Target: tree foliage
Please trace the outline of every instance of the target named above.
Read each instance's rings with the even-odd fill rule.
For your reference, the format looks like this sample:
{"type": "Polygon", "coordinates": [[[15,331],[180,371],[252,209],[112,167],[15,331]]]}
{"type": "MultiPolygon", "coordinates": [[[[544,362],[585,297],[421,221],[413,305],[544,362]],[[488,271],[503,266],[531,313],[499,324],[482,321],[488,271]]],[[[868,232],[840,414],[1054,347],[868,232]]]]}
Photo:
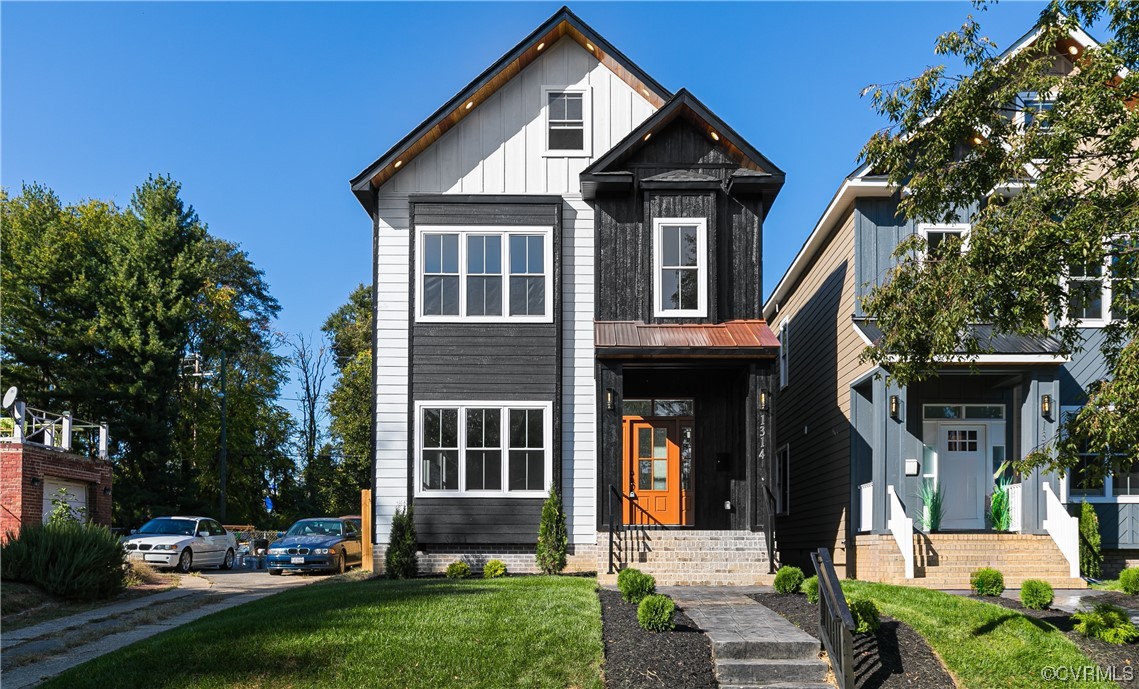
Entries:
{"type": "Polygon", "coordinates": [[[864,357],[887,367],[892,378],[903,386],[935,375],[946,360],[969,361],[989,347],[970,325],[990,322],[998,332],[1054,336],[1068,353],[1082,350],[1088,332],[1070,308],[1092,298],[1064,276],[1085,270],[1113,281],[1112,322],[1105,330],[1101,346],[1110,374],[1090,390],[1088,403],[1057,435],[1031,452],[1021,467],[1073,467],[1081,451],[1099,453],[1106,468],[1114,462],[1130,467],[1139,453],[1139,352],[1134,337],[1139,318],[1139,138],[1139,16],[1131,3],[1055,1],[1040,15],[1039,38],[1020,51],[999,56],[972,15],[959,30],[943,34],[936,43],[937,54],[963,62],[966,74],[950,75],[943,66],[931,67],[915,79],[868,87],[875,109],[890,122],[865,145],[862,155],[871,170],[902,190],[899,213],[922,222],[954,222],[964,209],[975,209],[966,251],[923,256],[927,247],[920,236],[912,236],[897,248],[898,265],[862,305],[878,321],[884,336],[864,357]],[[1069,39],[1072,29],[1105,22],[1111,37],[1098,47],[1084,48],[1069,39]],[[1025,94],[1043,94],[1055,100],[1050,111],[1040,112],[1025,94]]]}
{"type": "Polygon", "coordinates": [[[21,396],[33,406],[53,411],[71,411],[78,418],[109,421],[115,477],[114,518],[121,525],[135,524],[153,514],[192,511],[215,512],[218,505],[218,432],[220,416],[218,374],[224,365],[228,374],[229,519],[254,522],[266,516],[262,500],[273,475],[291,470],[283,443],[288,439],[290,418],[275,402],[284,374],[284,361],[273,353],[269,325],[279,309],[260,272],[238,246],[212,236],[192,208],[182,200],[177,181],[154,176],[138,187],[126,209],[94,199],[66,207],[45,185],[26,185],[16,197],[0,193],[0,220],[4,234],[4,258],[0,265],[0,279],[4,286],[4,308],[0,316],[0,358],[6,382],[21,387],[21,396]]]}

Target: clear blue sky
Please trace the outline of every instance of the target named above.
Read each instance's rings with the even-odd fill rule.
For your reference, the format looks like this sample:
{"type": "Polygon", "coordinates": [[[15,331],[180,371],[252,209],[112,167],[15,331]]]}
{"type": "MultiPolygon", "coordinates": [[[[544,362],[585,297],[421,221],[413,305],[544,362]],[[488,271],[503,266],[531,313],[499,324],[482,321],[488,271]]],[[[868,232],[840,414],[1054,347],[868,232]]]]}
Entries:
{"type": "MultiPolygon", "coordinates": [[[[215,235],[239,242],[261,269],[283,308],[276,328],[285,332],[314,333],[357,283],[370,281],[370,220],[349,191],[348,181],[559,8],[561,4],[221,3],[2,3],[0,13],[0,184],[15,194],[23,182],[42,181],[68,202],[94,197],[126,205],[135,186],[152,173],[169,174],[184,184],[183,193],[215,235]]],[[[959,26],[972,9],[968,3],[840,3],[672,4],[579,2],[570,6],[581,18],[671,91],[686,87],[787,173],[787,182],[764,226],[764,297],[770,294],[872,132],[883,124],[859,95],[865,84],[903,79],[938,61],[931,49],[938,33],[959,26]]],[[[985,33],[1005,47],[1032,27],[1043,2],[1005,2],[981,14],[985,33]]]]}

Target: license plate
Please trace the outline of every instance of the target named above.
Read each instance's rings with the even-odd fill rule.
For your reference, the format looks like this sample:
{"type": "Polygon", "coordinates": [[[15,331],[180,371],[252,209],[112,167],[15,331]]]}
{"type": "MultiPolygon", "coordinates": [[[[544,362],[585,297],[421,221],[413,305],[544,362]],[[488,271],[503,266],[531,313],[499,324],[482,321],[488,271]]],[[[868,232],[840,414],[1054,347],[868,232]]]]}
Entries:
{"type": "Polygon", "coordinates": [[[292,564],[304,564],[305,560],[304,556],[294,556],[290,558],[292,564]]]}

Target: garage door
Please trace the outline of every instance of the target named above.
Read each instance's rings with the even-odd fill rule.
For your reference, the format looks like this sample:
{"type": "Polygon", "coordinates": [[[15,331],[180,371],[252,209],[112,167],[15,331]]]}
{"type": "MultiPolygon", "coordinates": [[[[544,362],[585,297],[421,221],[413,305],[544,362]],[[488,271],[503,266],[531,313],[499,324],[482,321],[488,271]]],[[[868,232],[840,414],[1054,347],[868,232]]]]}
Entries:
{"type": "Polygon", "coordinates": [[[71,481],[45,476],[43,480],[44,489],[43,512],[43,520],[45,524],[53,511],[53,499],[58,500],[61,496],[60,490],[66,491],[66,499],[74,514],[86,514],[88,497],[88,485],[84,483],[71,481]]]}

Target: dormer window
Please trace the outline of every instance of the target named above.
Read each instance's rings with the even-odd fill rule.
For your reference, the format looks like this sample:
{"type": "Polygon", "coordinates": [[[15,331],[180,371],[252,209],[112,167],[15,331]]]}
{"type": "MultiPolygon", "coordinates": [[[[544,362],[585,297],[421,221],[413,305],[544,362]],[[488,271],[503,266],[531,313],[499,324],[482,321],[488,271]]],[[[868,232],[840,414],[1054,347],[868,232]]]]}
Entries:
{"type": "Polygon", "coordinates": [[[654,312],[657,317],[705,317],[707,312],[707,224],[704,218],[659,218],[654,220],[654,312]]]}
{"type": "Polygon", "coordinates": [[[921,224],[918,229],[919,233],[925,238],[927,245],[926,259],[933,259],[942,258],[951,245],[956,244],[958,250],[963,250],[967,247],[968,233],[970,228],[969,224],[921,224]]]}
{"type": "Polygon", "coordinates": [[[591,155],[590,93],[588,88],[561,88],[548,86],[543,88],[546,131],[546,157],[582,157],[591,155]]]}

